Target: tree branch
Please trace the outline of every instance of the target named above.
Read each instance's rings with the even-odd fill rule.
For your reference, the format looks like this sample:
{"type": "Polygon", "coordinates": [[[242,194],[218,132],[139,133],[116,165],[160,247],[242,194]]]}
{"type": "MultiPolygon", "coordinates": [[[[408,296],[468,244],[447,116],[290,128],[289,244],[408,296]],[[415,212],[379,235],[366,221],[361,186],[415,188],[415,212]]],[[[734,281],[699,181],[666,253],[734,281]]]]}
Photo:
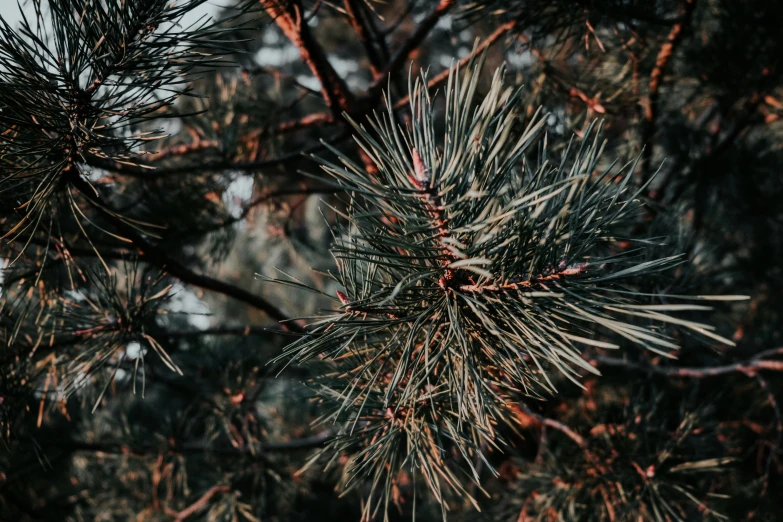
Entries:
{"type": "Polygon", "coordinates": [[[146,240],[136,229],[121,218],[107,210],[105,206],[99,201],[92,186],[77,175],[72,177],[71,183],[85,199],[102,211],[105,217],[124,238],[130,241],[140,252],[144,260],[187,284],[226,295],[263,311],[273,319],[283,323],[282,327],[288,331],[301,332],[301,328],[279,309],[261,297],[239,287],[230,284],[195,272],[178,261],[172,258],[162,249],[146,240]]]}
{"type": "MultiPolygon", "coordinates": [[[[470,54],[458,62],[457,66],[461,68],[466,65],[478,55],[482,53],[506,34],[516,25],[516,21],[509,21],[499,27],[473,50],[470,54]]],[[[447,69],[430,79],[427,84],[427,89],[431,90],[446,82],[452,69],[447,69]]],[[[394,109],[400,109],[410,102],[410,95],[407,95],[394,104],[394,109]]]]}
{"type": "Polygon", "coordinates": [[[336,72],[329,62],[323,49],[313,36],[306,22],[303,18],[303,10],[300,0],[290,0],[283,2],[276,0],[261,0],[261,4],[285,35],[298,49],[302,58],[321,85],[321,93],[335,120],[339,118],[341,113],[348,110],[354,101],[354,97],[343,80],[336,72]]]}
{"type": "Polygon", "coordinates": [[[654,136],[658,113],[658,103],[662,79],[670,62],[676,48],[683,38],[686,26],[690,23],[696,6],[696,0],[684,0],[679,20],[671,29],[666,40],[659,50],[654,67],[650,76],[647,105],[645,109],[641,141],[644,147],[641,160],[642,182],[648,181],[650,174],[650,167],[653,151],[652,140],[654,136]]]}
{"type": "Polygon", "coordinates": [[[554,429],[563,433],[571,439],[581,448],[585,448],[587,445],[585,439],[568,426],[560,421],[542,416],[529,409],[525,404],[520,402],[518,403],[519,407],[523,413],[531,417],[543,425],[554,429]]]}
{"type": "Polygon", "coordinates": [[[594,356],[589,359],[600,366],[619,367],[644,372],[668,376],[694,378],[706,378],[738,372],[747,374],[762,370],[766,370],[783,372],[783,361],[762,359],[767,356],[783,354],[783,347],[763,352],[747,360],[732,364],[709,367],[683,367],[675,368],[637,363],[617,358],[601,356],[594,356]]]}
{"type": "MultiPolygon", "coordinates": [[[[158,167],[137,161],[132,164],[128,163],[122,163],[93,156],[88,158],[86,164],[92,167],[119,173],[123,175],[142,178],[153,179],[169,176],[182,175],[190,175],[213,171],[228,170],[250,172],[259,171],[286,166],[302,159],[310,154],[321,151],[326,147],[323,143],[319,143],[303,150],[285,154],[277,158],[252,161],[234,162],[230,161],[206,162],[195,164],[186,164],[169,167],[158,167]]],[[[348,133],[342,132],[330,142],[333,144],[343,140],[348,133]]],[[[280,175],[288,174],[281,171],[280,175]]]]}
{"type": "Polygon", "coordinates": [[[269,334],[273,334],[286,333],[276,329],[250,325],[242,325],[244,326],[228,327],[229,326],[209,328],[201,330],[200,329],[176,331],[166,331],[160,336],[172,339],[180,339],[207,336],[241,336],[245,337],[252,336],[261,336],[269,334]]]}
{"type": "MultiPolygon", "coordinates": [[[[85,451],[112,454],[132,455],[140,457],[159,454],[161,452],[170,452],[180,454],[210,454],[226,456],[235,456],[252,455],[250,447],[230,447],[218,448],[197,444],[169,445],[151,444],[153,443],[136,445],[117,442],[94,442],[78,440],[42,440],[38,442],[43,446],[50,446],[72,452],[85,451]]],[[[333,436],[333,432],[329,430],[324,430],[312,436],[296,439],[265,443],[261,444],[259,454],[273,452],[285,452],[309,449],[321,446],[333,436]]]]}
{"type": "Polygon", "coordinates": [[[377,48],[375,48],[361,0],[345,0],[344,4],[346,13],[352,28],[356,33],[365,50],[370,64],[370,68],[373,78],[378,78],[383,70],[383,61],[377,48]]]}
{"type": "Polygon", "coordinates": [[[435,8],[416,28],[394,53],[391,58],[383,73],[378,76],[369,89],[369,95],[370,99],[375,99],[384,86],[386,81],[389,76],[394,76],[400,68],[409,57],[412,52],[419,48],[422,43],[432,29],[437,23],[455,4],[455,0],[440,0],[439,4],[435,8]]]}
{"type": "Polygon", "coordinates": [[[197,152],[201,152],[206,149],[214,149],[219,147],[220,145],[217,140],[209,139],[200,139],[187,143],[183,143],[176,145],[172,145],[164,149],[154,152],[149,155],[152,159],[159,161],[167,158],[180,156],[197,152]]]}
{"type": "Polygon", "coordinates": [[[228,486],[214,486],[208,490],[195,502],[186,508],[175,514],[175,522],[180,522],[184,520],[202,509],[208,504],[212,497],[218,494],[231,492],[231,488],[228,486]]]}

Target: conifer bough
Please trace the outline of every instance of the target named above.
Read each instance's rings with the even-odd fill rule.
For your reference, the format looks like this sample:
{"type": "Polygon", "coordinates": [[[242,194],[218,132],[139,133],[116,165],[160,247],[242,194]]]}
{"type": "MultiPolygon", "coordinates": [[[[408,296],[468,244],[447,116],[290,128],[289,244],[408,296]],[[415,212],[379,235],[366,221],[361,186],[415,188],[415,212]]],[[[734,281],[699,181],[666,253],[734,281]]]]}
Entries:
{"type": "MultiPolygon", "coordinates": [[[[403,468],[421,476],[445,508],[445,489],[467,496],[463,473],[478,482],[475,463],[484,458],[479,448],[503,443],[498,424],[514,424],[512,412],[517,401],[554,393],[557,374],[580,385],[580,374],[599,372],[581,356],[584,348],[617,349],[620,341],[669,357],[678,346],[663,327],[668,325],[730,345],[709,326],[670,314],[709,309],[701,304],[648,304],[654,294],[642,292],[649,278],[684,261],[681,256],[648,258],[645,240],[624,237],[640,207],[638,196],[645,187],[631,191],[631,178],[639,159],[620,167],[601,160],[600,126],[591,125],[582,140],[569,143],[560,158],[549,158],[544,130],[546,118],[538,113],[523,127],[520,91],[504,85],[502,68],[498,69],[485,96],[477,95],[480,65],[470,64],[464,74],[453,68],[446,87],[443,122],[426,87],[426,75],[409,86],[411,122],[404,130],[397,125],[391,99],[384,114],[364,125],[353,123],[359,145],[378,171],[372,174],[335,148],[340,164],[320,159],[324,172],[350,196],[332,250],[338,269],[334,279],[345,289],[336,293],[341,309],[310,325],[309,334],[292,344],[285,354],[294,361],[314,360],[326,367],[314,385],[335,410],[324,418],[343,428],[324,453],[353,453],[346,472],[347,488],[372,478],[366,517],[400,496],[395,476],[403,468]]],[[[730,300],[738,297],[696,297],[692,300],[730,300]]]]}

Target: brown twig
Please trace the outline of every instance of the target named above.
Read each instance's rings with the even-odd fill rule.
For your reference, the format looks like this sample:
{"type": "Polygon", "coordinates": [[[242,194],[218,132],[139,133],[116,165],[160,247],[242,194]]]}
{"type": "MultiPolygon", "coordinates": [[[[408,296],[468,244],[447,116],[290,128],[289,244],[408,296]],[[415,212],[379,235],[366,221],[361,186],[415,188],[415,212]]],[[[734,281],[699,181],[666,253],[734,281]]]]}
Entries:
{"type": "Polygon", "coordinates": [[[196,152],[200,152],[206,149],[218,148],[220,145],[217,140],[200,139],[189,143],[185,143],[171,146],[156,152],[151,153],[147,157],[153,160],[159,161],[174,156],[180,156],[196,152]]]}
{"type": "Polygon", "coordinates": [[[586,440],[567,425],[559,421],[539,415],[528,408],[525,404],[520,402],[518,405],[521,410],[527,415],[533,418],[543,425],[561,432],[567,436],[577,444],[581,448],[585,448],[587,445],[586,440]]]}
{"type": "Polygon", "coordinates": [[[298,49],[302,58],[321,85],[321,93],[335,120],[339,118],[342,111],[348,111],[354,101],[354,97],[343,80],[336,72],[329,62],[321,45],[316,41],[303,17],[304,13],[300,0],[290,0],[286,2],[281,2],[277,0],[261,0],[261,4],[285,35],[298,49]]]}
{"type": "Polygon", "coordinates": [[[261,336],[271,334],[287,333],[276,329],[251,325],[244,325],[235,327],[218,327],[203,329],[172,331],[165,332],[161,337],[172,339],[196,338],[204,336],[242,336],[246,337],[251,336],[261,336]]]}
{"type": "Polygon", "coordinates": [[[201,497],[188,507],[175,514],[175,522],[180,522],[193,515],[205,507],[214,496],[219,494],[231,492],[231,488],[228,486],[214,486],[206,491],[201,497]]]}
{"type": "MultiPolygon", "coordinates": [[[[412,158],[414,167],[414,171],[410,176],[410,181],[418,191],[416,195],[423,203],[427,212],[432,220],[432,225],[436,232],[436,237],[442,246],[442,254],[448,259],[452,260],[456,259],[454,253],[443,244],[443,239],[449,237],[450,233],[447,227],[448,219],[444,213],[444,209],[437,186],[431,184],[431,175],[429,170],[425,165],[418,151],[414,148],[412,151],[412,158]]],[[[446,284],[453,278],[453,271],[447,267],[440,282],[441,286],[445,288],[446,284]]]]}
{"type": "MultiPolygon", "coordinates": [[[[156,167],[151,164],[144,163],[136,160],[132,163],[120,163],[114,160],[96,157],[88,157],[85,162],[89,166],[129,176],[145,179],[153,179],[171,176],[200,174],[205,172],[227,170],[250,172],[268,170],[285,166],[301,160],[306,156],[324,149],[323,142],[300,151],[284,154],[279,157],[254,161],[229,161],[203,162],[196,164],[191,163],[169,167],[156,167]]],[[[344,139],[347,133],[341,133],[330,143],[334,144],[344,139]]],[[[287,175],[291,174],[281,171],[280,175],[287,175]]]]}
{"type": "Polygon", "coordinates": [[[653,150],[651,141],[655,133],[658,113],[658,103],[662,81],[664,75],[676,48],[683,38],[685,30],[692,18],[696,5],[696,0],[684,0],[679,21],[673,25],[665,41],[658,52],[655,65],[650,75],[647,102],[644,115],[641,140],[644,147],[642,154],[641,165],[643,182],[648,180],[650,175],[650,166],[653,150]]]}
{"type": "Polygon", "coordinates": [[[559,280],[565,277],[578,275],[586,271],[589,264],[585,262],[566,267],[559,271],[547,275],[543,275],[524,280],[510,281],[503,283],[477,284],[463,285],[459,286],[457,290],[467,293],[486,293],[503,292],[528,289],[536,285],[544,283],[548,281],[559,280]]]}
{"type": "MultiPolygon", "coordinates": [[[[289,133],[308,128],[321,126],[336,122],[332,114],[324,112],[310,114],[298,119],[286,121],[281,123],[276,126],[274,132],[269,134],[277,135],[289,133]]],[[[268,131],[256,134],[259,136],[270,132],[268,131]]]]}
{"type": "Polygon", "coordinates": [[[345,0],[344,5],[351,26],[357,35],[365,50],[370,64],[370,68],[373,78],[377,78],[383,69],[383,61],[379,52],[376,48],[374,44],[370,28],[363,9],[363,2],[359,0],[345,0]]]}
{"type": "Polygon", "coordinates": [[[164,446],[153,443],[130,445],[118,442],[94,442],[78,440],[40,440],[41,445],[63,449],[69,452],[83,451],[127,455],[142,457],[164,453],[171,453],[187,455],[194,454],[209,454],[227,456],[255,456],[273,452],[285,452],[309,449],[320,447],[330,439],[335,433],[330,430],[324,430],[311,436],[296,439],[262,443],[259,448],[241,447],[214,447],[197,444],[171,444],[164,446]]]}
{"type": "Polygon", "coordinates": [[[589,359],[601,366],[621,367],[638,371],[676,377],[699,378],[705,378],[739,372],[744,373],[753,372],[761,370],[778,371],[783,372],[783,361],[769,360],[762,358],[772,355],[783,354],[783,347],[765,351],[748,360],[732,364],[709,367],[667,367],[636,363],[622,359],[602,356],[594,356],[589,359]]]}
{"type": "Polygon", "coordinates": [[[554,67],[546,57],[539,50],[534,47],[528,37],[523,34],[519,34],[518,37],[527,46],[530,51],[540,62],[545,72],[549,73],[547,76],[558,89],[569,97],[575,99],[582,101],[588,108],[599,114],[607,113],[605,107],[599,102],[597,98],[590,96],[576,86],[569,85],[561,79],[555,74],[550,74],[556,71],[554,67]]]}
{"type": "Polygon", "coordinates": [[[382,89],[385,84],[386,80],[389,76],[394,76],[399,69],[414,51],[418,49],[431,30],[437,23],[455,4],[455,0],[440,0],[437,6],[422,21],[413,31],[394,53],[385,69],[376,79],[371,86],[369,92],[370,99],[376,99],[378,94],[382,89]]]}
{"type": "MultiPolygon", "coordinates": [[[[500,26],[482,42],[467,56],[459,61],[457,65],[460,68],[466,65],[478,55],[483,52],[505,35],[516,25],[516,21],[510,21],[500,26]]],[[[427,84],[427,89],[431,90],[443,84],[448,78],[452,69],[447,69],[430,79],[427,84]]],[[[394,109],[399,109],[405,106],[410,100],[410,95],[407,95],[394,104],[394,109]]]]}

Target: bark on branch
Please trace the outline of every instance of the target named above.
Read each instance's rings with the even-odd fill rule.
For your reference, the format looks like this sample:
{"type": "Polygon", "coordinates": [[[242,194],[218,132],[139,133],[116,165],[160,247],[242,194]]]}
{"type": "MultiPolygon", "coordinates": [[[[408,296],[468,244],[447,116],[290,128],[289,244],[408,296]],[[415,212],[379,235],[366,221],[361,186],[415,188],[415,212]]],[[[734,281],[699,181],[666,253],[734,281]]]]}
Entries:
{"type": "Polygon", "coordinates": [[[261,0],[261,4],[285,35],[298,49],[302,58],[321,85],[321,93],[335,120],[339,118],[341,113],[348,110],[353,102],[354,98],[344,81],[336,72],[328,60],[323,48],[315,39],[304,17],[304,11],[299,0],[290,0],[283,2],[276,0],[261,0]]]}

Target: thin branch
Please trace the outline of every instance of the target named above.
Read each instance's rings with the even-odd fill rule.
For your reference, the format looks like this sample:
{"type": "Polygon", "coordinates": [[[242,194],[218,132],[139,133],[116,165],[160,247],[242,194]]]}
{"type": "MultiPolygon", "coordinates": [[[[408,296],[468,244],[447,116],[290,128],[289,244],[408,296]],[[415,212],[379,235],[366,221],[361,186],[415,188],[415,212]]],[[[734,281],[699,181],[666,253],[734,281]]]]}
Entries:
{"type": "Polygon", "coordinates": [[[200,329],[176,331],[167,331],[160,336],[172,339],[177,339],[196,338],[204,336],[242,336],[246,337],[251,336],[261,336],[271,334],[287,333],[280,330],[252,325],[245,325],[233,327],[217,327],[204,329],[200,329]]]}
{"type": "Polygon", "coordinates": [[[377,93],[381,91],[386,81],[389,76],[395,76],[399,68],[403,66],[413,52],[418,49],[427,36],[437,23],[456,3],[454,0],[441,0],[436,7],[414,30],[395,52],[383,72],[372,84],[369,91],[370,98],[373,99],[377,97],[377,93]]]}
{"type": "MultiPolygon", "coordinates": [[[[507,33],[516,25],[516,21],[510,21],[500,26],[473,50],[469,55],[462,59],[457,64],[458,67],[462,68],[496,42],[507,33]]],[[[431,90],[446,82],[450,74],[451,70],[447,69],[430,79],[427,84],[427,89],[431,90]]],[[[403,108],[410,100],[410,94],[395,103],[394,108],[397,109],[403,108]]]]}
{"type": "Polygon", "coordinates": [[[708,367],[667,367],[655,365],[637,363],[617,358],[601,356],[594,356],[589,359],[601,366],[620,367],[638,371],[674,377],[705,378],[739,372],[744,373],[766,370],[783,372],[783,361],[762,359],[767,356],[783,354],[783,347],[763,352],[747,360],[732,364],[708,367]]]}
{"type": "MultiPolygon", "coordinates": [[[[151,179],[179,175],[190,175],[213,171],[221,171],[228,170],[248,172],[260,171],[287,166],[289,164],[301,161],[304,156],[323,150],[325,146],[322,142],[302,150],[285,154],[275,158],[253,161],[231,162],[233,161],[203,162],[196,164],[186,164],[169,167],[157,167],[137,161],[133,164],[123,163],[96,157],[88,157],[87,165],[128,176],[151,179]]],[[[339,142],[345,137],[347,133],[341,133],[331,143],[339,142]]],[[[282,171],[280,175],[290,174],[282,171]]]]}
{"type": "Polygon", "coordinates": [[[225,456],[239,456],[261,454],[273,452],[285,452],[303,450],[319,447],[329,440],[334,434],[331,430],[324,430],[312,436],[296,439],[263,443],[260,448],[240,447],[212,447],[199,444],[172,444],[164,446],[159,444],[149,443],[135,445],[118,442],[95,442],[76,440],[50,440],[40,441],[41,445],[65,450],[69,452],[99,452],[109,454],[131,455],[141,457],[152,455],[158,455],[161,451],[182,454],[209,454],[225,456]]]}
{"type": "Polygon", "coordinates": [[[476,294],[515,291],[519,291],[531,288],[536,285],[542,285],[548,281],[554,281],[559,280],[565,277],[578,275],[583,273],[589,265],[585,262],[566,267],[559,271],[547,275],[543,275],[524,280],[513,281],[508,281],[504,283],[492,283],[476,285],[477,284],[463,285],[457,287],[459,291],[466,293],[472,293],[476,294]]]}
{"type": "Polygon", "coordinates": [[[581,101],[590,109],[599,114],[607,113],[605,107],[600,103],[596,97],[589,96],[582,90],[575,86],[567,84],[555,74],[551,74],[557,72],[555,68],[546,57],[537,49],[532,44],[528,37],[523,34],[519,34],[518,37],[528,48],[533,56],[537,58],[541,64],[545,72],[549,73],[547,76],[558,89],[572,99],[577,99],[581,101]]]}
{"type": "MultiPolygon", "coordinates": [[[[284,134],[294,132],[299,130],[327,125],[336,121],[333,115],[327,112],[311,113],[299,119],[282,122],[276,126],[274,133],[269,134],[277,136],[284,134]]],[[[264,133],[259,133],[258,136],[260,136],[264,133]]]]}
{"type": "Polygon", "coordinates": [[[196,152],[200,152],[206,149],[214,149],[219,148],[220,144],[217,140],[205,139],[200,139],[192,142],[174,145],[150,154],[148,157],[153,160],[158,161],[175,156],[180,156],[196,152]]]}
{"type": "Polygon", "coordinates": [[[284,3],[277,0],[261,0],[261,4],[289,40],[298,48],[303,61],[307,64],[314,76],[321,83],[321,93],[335,120],[339,119],[341,113],[348,110],[354,101],[354,97],[343,80],[336,72],[328,60],[322,47],[315,39],[307,23],[303,18],[304,13],[300,0],[290,0],[284,3]]]}
{"type": "Polygon", "coordinates": [[[363,2],[360,0],[345,0],[344,4],[346,13],[352,28],[356,33],[365,50],[370,64],[370,69],[374,79],[379,77],[383,68],[383,61],[379,51],[374,45],[369,24],[363,9],[363,2]]]}
{"type": "Polygon", "coordinates": [[[554,429],[563,433],[571,439],[581,448],[585,448],[587,444],[584,438],[567,425],[559,421],[539,415],[528,408],[525,404],[520,402],[518,403],[521,410],[527,415],[532,417],[543,425],[554,429]]]}
{"type": "Polygon", "coordinates": [[[650,166],[653,150],[651,141],[655,133],[658,113],[658,104],[661,82],[673,55],[677,45],[681,42],[686,28],[691,21],[696,5],[696,0],[685,0],[681,9],[682,13],[678,22],[672,26],[666,40],[659,50],[654,68],[651,73],[649,83],[647,105],[644,112],[644,118],[641,141],[644,146],[641,163],[643,182],[650,178],[650,166]]]}
{"type": "Polygon", "coordinates": [[[80,177],[74,176],[71,181],[73,185],[85,199],[103,211],[105,218],[113,225],[117,232],[134,244],[139,250],[145,261],[157,267],[172,276],[187,284],[226,295],[263,311],[273,319],[283,323],[282,327],[289,331],[300,332],[301,328],[285,314],[275,306],[261,297],[237,286],[195,272],[178,261],[172,258],[161,248],[147,241],[136,229],[121,218],[105,210],[104,206],[97,198],[91,185],[80,177]]]}
{"type": "MultiPolygon", "coordinates": [[[[416,195],[422,202],[432,221],[432,226],[436,232],[436,237],[442,248],[441,250],[445,258],[451,260],[457,260],[454,254],[443,241],[451,235],[447,225],[448,219],[442,210],[444,210],[437,185],[431,185],[431,176],[416,148],[412,149],[414,172],[409,178],[418,191],[416,195]]],[[[447,267],[440,283],[443,288],[453,277],[453,271],[447,267]]]]}
{"type": "Polygon", "coordinates": [[[227,493],[231,491],[230,486],[214,486],[208,490],[195,502],[186,508],[175,514],[175,522],[180,522],[184,520],[204,508],[208,504],[212,497],[218,494],[227,493]]]}

